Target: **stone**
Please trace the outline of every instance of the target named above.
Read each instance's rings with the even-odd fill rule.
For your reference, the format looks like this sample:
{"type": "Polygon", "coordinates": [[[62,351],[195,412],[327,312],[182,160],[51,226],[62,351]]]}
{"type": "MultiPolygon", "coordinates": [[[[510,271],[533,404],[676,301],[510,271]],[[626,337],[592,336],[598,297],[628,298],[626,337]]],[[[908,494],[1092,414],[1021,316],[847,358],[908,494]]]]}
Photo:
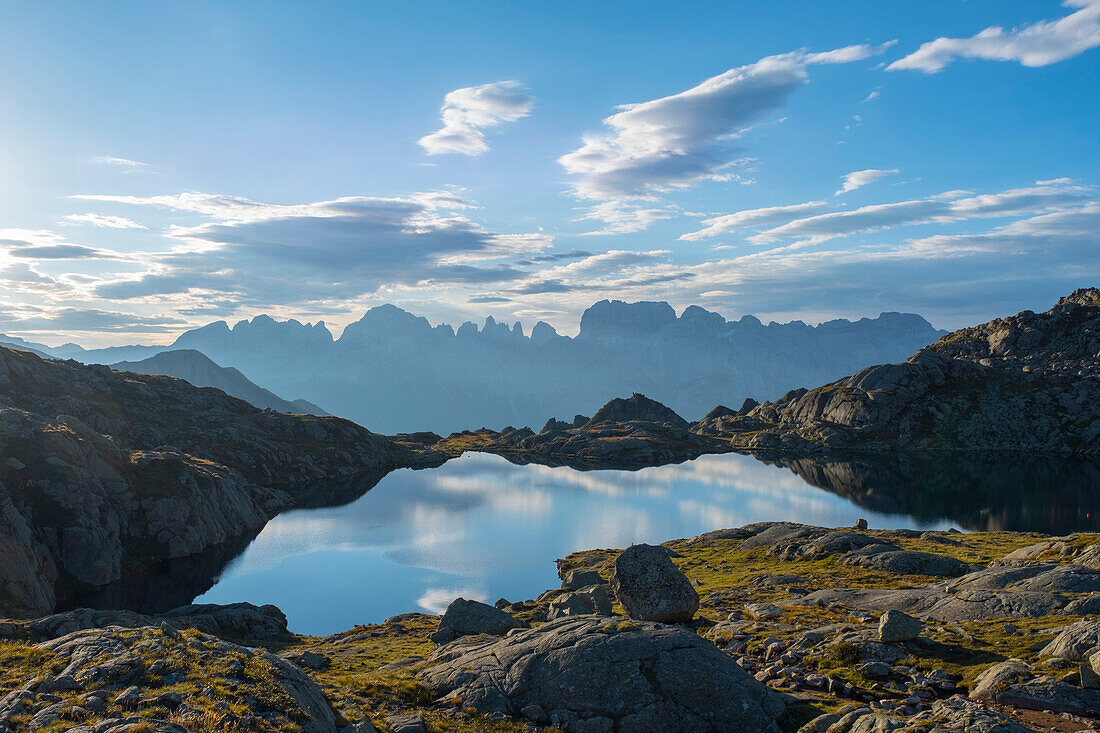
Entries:
{"type": "Polygon", "coordinates": [[[301,652],[287,655],[283,655],[283,658],[305,669],[316,670],[320,670],[328,666],[331,660],[326,655],[306,650],[301,652]]]}
{"type": "Polygon", "coordinates": [[[768,603],[752,603],[744,605],[744,613],[751,618],[757,620],[768,620],[780,617],[784,614],[784,610],[776,605],[768,603]]]}
{"type": "Polygon", "coordinates": [[[699,607],[700,601],[698,593],[687,578],[670,559],[667,548],[642,544],[628,548],[616,558],[611,576],[611,589],[631,619],[670,623],[690,621],[699,607]]]}
{"type": "Polygon", "coordinates": [[[889,677],[892,671],[892,668],[887,662],[870,662],[860,665],[858,671],[866,677],[874,679],[881,679],[889,677]]]}
{"type": "Polygon", "coordinates": [[[1011,660],[995,665],[978,676],[969,698],[979,702],[1003,704],[1025,709],[1084,715],[1100,709],[1100,690],[1085,688],[1046,676],[1036,677],[1029,667],[1018,661],[1011,660]]]}
{"type": "Polygon", "coordinates": [[[401,714],[389,716],[385,719],[387,724],[393,733],[426,733],[426,727],[422,717],[414,714],[401,714]]]}
{"type": "Polygon", "coordinates": [[[1090,664],[1081,664],[1079,667],[1079,677],[1081,686],[1087,689],[1100,689],[1100,675],[1094,670],[1090,664]]]}
{"type": "Polygon", "coordinates": [[[580,568],[567,571],[563,579],[563,588],[576,591],[588,586],[604,584],[606,582],[596,570],[589,568],[580,568]]]}
{"type": "Polygon", "coordinates": [[[1072,625],[1061,633],[1040,651],[1040,656],[1051,656],[1072,661],[1084,661],[1100,643],[1100,621],[1093,621],[1083,620],[1072,625]]]}
{"type": "Polygon", "coordinates": [[[867,530],[869,526],[867,520],[863,518],[858,518],[853,528],[860,531],[867,530]]]}
{"type": "Polygon", "coordinates": [[[892,643],[916,640],[924,627],[921,621],[901,611],[891,610],[881,615],[878,630],[879,640],[885,643],[892,643]]]}
{"type": "Polygon", "coordinates": [[[417,679],[437,696],[462,698],[463,704],[485,714],[498,713],[542,721],[572,733],[612,730],[623,733],[742,730],[775,733],[783,703],[712,643],[681,626],[638,621],[627,626],[594,616],[558,619],[503,639],[468,640],[439,647],[417,679]]]}
{"type": "Polygon", "coordinates": [[[858,549],[842,556],[841,561],[849,565],[903,575],[919,575],[939,577],[951,577],[961,575],[969,570],[969,566],[960,560],[935,553],[900,550],[890,545],[875,544],[858,549]]]}
{"type": "MultiPolygon", "coordinates": [[[[225,709],[222,723],[226,730],[242,730],[250,727],[246,720],[262,711],[273,700],[297,722],[302,733],[331,733],[335,728],[335,718],[328,700],[315,682],[298,667],[272,654],[239,646],[209,635],[191,632],[180,638],[169,637],[156,627],[108,628],[80,630],[39,644],[35,647],[49,654],[52,662],[62,667],[57,679],[67,675],[83,686],[102,686],[112,691],[109,698],[124,709],[141,708],[145,659],[172,656],[180,665],[201,666],[208,670],[230,670],[243,659],[265,679],[264,684],[249,691],[257,698],[252,709],[245,711],[225,709]]],[[[126,725],[112,720],[110,728],[101,728],[105,723],[96,723],[94,730],[127,731],[184,731],[180,726],[157,728],[139,718],[132,718],[126,725]]],[[[208,684],[204,689],[181,695],[177,707],[183,709],[189,704],[197,704],[199,695],[208,698],[216,693],[208,684]]],[[[80,697],[81,706],[94,712],[104,710],[100,689],[80,697]]],[[[236,687],[241,681],[231,672],[214,672],[220,677],[219,687],[236,687]]],[[[161,702],[171,708],[176,698],[164,698],[161,702]]]]}
{"type": "Polygon", "coordinates": [[[522,627],[523,623],[501,610],[477,601],[457,598],[449,605],[441,619],[438,628],[430,637],[435,643],[446,643],[457,637],[474,634],[484,634],[501,635],[511,629],[522,627]]]}

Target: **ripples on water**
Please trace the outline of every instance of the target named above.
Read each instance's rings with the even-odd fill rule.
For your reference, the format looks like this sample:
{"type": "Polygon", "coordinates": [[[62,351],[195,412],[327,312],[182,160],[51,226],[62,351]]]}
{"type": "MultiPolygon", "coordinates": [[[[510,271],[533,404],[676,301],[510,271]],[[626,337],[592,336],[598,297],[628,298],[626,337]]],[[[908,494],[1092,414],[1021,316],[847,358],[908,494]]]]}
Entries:
{"type": "Polygon", "coordinates": [[[873,528],[1039,529],[1057,532],[1095,528],[1090,506],[1100,473],[1094,463],[1029,463],[998,458],[855,461],[785,460],[769,464],[741,455],[706,456],[683,464],[628,471],[581,471],[532,465],[519,467],[493,455],[469,454],[431,471],[395,471],[357,500],[342,507],[293,511],[276,518],[221,572],[219,581],[196,601],[274,603],[287,613],[293,631],[315,634],[331,633],[409,610],[440,612],[456,595],[493,602],[500,596],[521,601],[559,584],[554,560],[576,550],[663,541],[758,521],[788,520],[830,526],[847,526],[864,516],[873,528]]]}

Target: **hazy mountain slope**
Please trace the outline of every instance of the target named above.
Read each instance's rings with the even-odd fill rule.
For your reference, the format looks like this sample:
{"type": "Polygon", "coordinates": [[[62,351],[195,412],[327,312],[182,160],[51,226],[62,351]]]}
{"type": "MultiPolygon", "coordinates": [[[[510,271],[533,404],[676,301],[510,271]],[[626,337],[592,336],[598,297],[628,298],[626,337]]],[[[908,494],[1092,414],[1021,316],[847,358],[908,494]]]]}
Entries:
{"type": "Polygon", "coordinates": [[[49,612],[66,592],[102,586],[161,560],[197,554],[261,527],[272,515],[293,506],[344,501],[359,495],[386,471],[422,460],[409,450],[343,419],[267,412],[215,389],[195,387],[180,379],[112,371],[104,366],[87,366],[71,361],[46,361],[26,352],[0,348],[0,612],[49,612]]]}
{"type": "Polygon", "coordinates": [[[668,304],[603,301],[586,310],[577,338],[564,337],[540,321],[527,337],[519,323],[509,327],[489,317],[481,328],[468,322],[456,330],[447,325],[437,326],[391,305],[373,308],[335,340],[323,323],[278,322],[265,315],[230,326],[222,321],[183,334],[171,348],[199,350],[217,363],[238,368],[257,383],[278,394],[295,394],[338,411],[341,415],[386,433],[428,429],[444,433],[475,426],[541,425],[548,415],[593,414],[611,395],[643,392],[689,418],[699,418],[717,403],[740,404],[744,398],[773,399],[795,387],[820,384],[874,363],[899,360],[943,335],[918,316],[892,313],[854,322],[834,321],[814,327],[800,322],[765,325],[749,315],[734,323],[694,305],[678,317],[668,304]]]}
{"type": "Polygon", "coordinates": [[[229,395],[242,399],[257,407],[272,409],[281,412],[320,415],[328,415],[324,410],[304,400],[288,401],[257,385],[246,378],[239,370],[220,366],[198,351],[186,349],[166,351],[141,361],[131,362],[119,362],[110,366],[113,370],[149,374],[159,374],[183,379],[196,386],[217,388],[229,395]]]}
{"type": "Polygon", "coordinates": [[[740,445],[756,448],[792,448],[820,446],[874,450],[1006,450],[1060,453],[1100,453],[1100,288],[1077,290],[1045,313],[1026,312],[951,333],[901,363],[870,367],[838,381],[808,391],[798,390],[773,403],[766,403],[739,414],[721,415],[703,421],[695,429],[707,435],[728,437],[740,445]]]}

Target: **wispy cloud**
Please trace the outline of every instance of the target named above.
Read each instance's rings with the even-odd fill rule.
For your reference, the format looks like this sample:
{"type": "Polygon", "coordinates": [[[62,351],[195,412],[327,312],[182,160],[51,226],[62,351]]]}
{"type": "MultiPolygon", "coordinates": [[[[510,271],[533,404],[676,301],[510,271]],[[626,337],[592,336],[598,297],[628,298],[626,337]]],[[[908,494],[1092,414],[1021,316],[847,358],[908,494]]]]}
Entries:
{"type": "Polygon", "coordinates": [[[441,112],[443,125],[441,129],[421,138],[417,143],[430,155],[454,153],[470,156],[475,156],[490,150],[483,129],[509,122],[514,122],[528,115],[535,101],[517,81],[501,81],[479,86],[456,89],[446,95],[441,112]]]}
{"type": "Polygon", "coordinates": [[[997,26],[990,27],[969,38],[955,38],[941,37],[921,45],[918,50],[890,64],[886,70],[917,70],[927,73],[938,73],[958,58],[1004,61],[1015,61],[1027,67],[1041,67],[1071,58],[1100,45],[1100,0],[1068,0],[1062,4],[1069,8],[1081,8],[1075,12],[1057,20],[1044,20],[1007,30],[997,26]]]}
{"type": "Polygon", "coordinates": [[[682,235],[679,239],[685,241],[695,241],[705,238],[717,236],[749,227],[775,224],[788,221],[820,210],[828,206],[826,201],[812,201],[793,205],[777,206],[746,210],[702,220],[703,229],[682,235]]]}
{"type": "Polygon", "coordinates": [[[137,171],[143,169],[150,168],[149,164],[121,157],[100,156],[93,159],[95,163],[117,167],[129,172],[137,171]]]}
{"type": "Polygon", "coordinates": [[[892,175],[899,173],[899,169],[866,169],[852,172],[845,175],[842,186],[834,195],[838,196],[860,188],[892,175]]]}
{"type": "Polygon", "coordinates": [[[62,222],[63,225],[73,225],[86,224],[101,228],[126,229],[146,229],[147,227],[130,219],[118,216],[102,215],[91,213],[85,214],[75,214],[67,215],[62,222]]]}

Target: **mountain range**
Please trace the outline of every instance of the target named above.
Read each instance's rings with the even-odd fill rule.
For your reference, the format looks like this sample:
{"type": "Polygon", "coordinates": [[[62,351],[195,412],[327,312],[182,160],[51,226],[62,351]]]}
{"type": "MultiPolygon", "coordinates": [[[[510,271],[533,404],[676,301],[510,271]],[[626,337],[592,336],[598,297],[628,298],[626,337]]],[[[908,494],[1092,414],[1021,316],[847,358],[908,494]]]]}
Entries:
{"type": "Polygon", "coordinates": [[[390,304],[373,308],[335,339],[323,322],[277,321],[266,314],[231,325],[222,320],[184,333],[169,346],[128,346],[88,351],[72,344],[56,348],[25,342],[25,346],[53,356],[91,363],[143,360],[165,350],[196,350],[223,367],[232,367],[272,393],[302,397],[328,411],[385,433],[430,430],[444,434],[469,427],[541,424],[549,414],[592,414],[610,395],[642,392],[695,420],[717,403],[738,404],[749,396],[759,401],[774,399],[795,388],[826,383],[871,364],[898,361],[943,335],[919,315],[890,313],[856,321],[836,320],[812,326],[800,321],[765,324],[749,314],[736,321],[694,305],[679,314],[666,302],[601,301],[584,311],[577,336],[568,338],[541,320],[527,334],[520,323],[509,325],[488,317],[483,324],[437,325],[390,304]]]}

